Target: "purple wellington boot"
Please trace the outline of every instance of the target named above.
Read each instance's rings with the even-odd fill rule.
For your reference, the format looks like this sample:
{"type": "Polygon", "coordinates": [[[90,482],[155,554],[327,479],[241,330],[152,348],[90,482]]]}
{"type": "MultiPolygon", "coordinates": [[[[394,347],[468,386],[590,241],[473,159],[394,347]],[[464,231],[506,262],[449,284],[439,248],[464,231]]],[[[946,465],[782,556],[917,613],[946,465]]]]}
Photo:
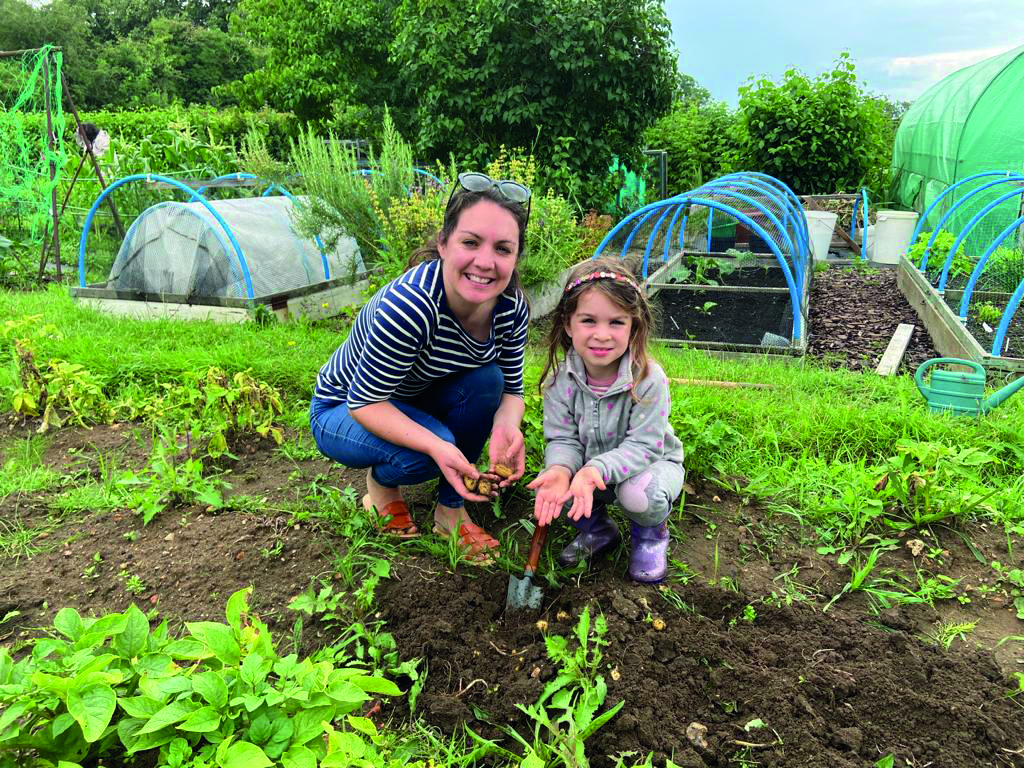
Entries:
{"type": "Polygon", "coordinates": [[[631,523],[631,533],[632,537],[629,570],[630,577],[635,581],[643,583],[654,583],[663,581],[667,573],[667,555],[670,539],[667,520],[655,526],[646,527],[631,523]]]}
{"type": "Polygon", "coordinates": [[[581,560],[589,562],[615,548],[622,540],[617,526],[607,512],[606,505],[594,505],[590,517],[570,522],[579,532],[575,538],[560,554],[557,559],[558,563],[564,566],[573,566],[581,560]]]}

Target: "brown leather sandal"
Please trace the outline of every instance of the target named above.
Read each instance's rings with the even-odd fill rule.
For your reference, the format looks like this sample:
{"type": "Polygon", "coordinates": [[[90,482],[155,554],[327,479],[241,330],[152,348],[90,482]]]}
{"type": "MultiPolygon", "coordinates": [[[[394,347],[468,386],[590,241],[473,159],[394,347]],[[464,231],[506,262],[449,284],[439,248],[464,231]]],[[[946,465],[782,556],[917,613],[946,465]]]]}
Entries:
{"type": "MultiPolygon", "coordinates": [[[[459,525],[458,532],[460,549],[469,564],[481,566],[491,565],[494,561],[493,555],[499,548],[499,542],[476,524],[469,522],[464,522],[459,525]]],[[[443,539],[448,539],[453,531],[446,530],[435,524],[433,531],[443,539]]]]}
{"type": "MultiPolygon", "coordinates": [[[[378,529],[381,533],[401,539],[410,539],[419,536],[420,532],[412,519],[407,506],[403,500],[396,500],[384,505],[383,509],[377,511],[378,519],[378,529]]],[[[369,511],[373,512],[375,508],[368,493],[363,498],[363,506],[369,511]]]]}

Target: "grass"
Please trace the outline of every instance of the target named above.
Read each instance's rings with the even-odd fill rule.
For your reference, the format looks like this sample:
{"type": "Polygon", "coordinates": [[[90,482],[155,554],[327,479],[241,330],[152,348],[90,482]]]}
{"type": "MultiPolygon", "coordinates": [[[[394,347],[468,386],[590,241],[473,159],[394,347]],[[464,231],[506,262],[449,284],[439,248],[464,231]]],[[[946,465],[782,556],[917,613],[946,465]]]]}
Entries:
{"type": "MultiPolygon", "coordinates": [[[[673,384],[672,422],[686,446],[690,476],[701,475],[758,502],[765,512],[763,526],[777,526],[771,515],[798,521],[827,552],[838,556],[851,582],[838,596],[861,591],[876,608],[900,602],[931,603],[954,596],[955,579],[922,570],[904,577],[884,566],[894,528],[931,525],[935,514],[944,526],[974,519],[1006,527],[1008,543],[1024,534],[1024,395],[977,421],[930,414],[910,380],[830,370],[809,360],[787,363],[768,357],[740,362],[717,360],[695,350],[656,348],[654,354],[671,378],[759,382],[766,389],[724,389],[694,384],[673,384]],[[914,474],[931,482],[907,496],[914,474]],[[889,485],[875,489],[884,475],[889,485]]],[[[254,377],[277,387],[286,406],[279,422],[292,430],[280,451],[293,462],[321,458],[308,433],[308,398],[318,369],[344,337],[339,324],[224,325],[113,319],[76,306],[63,288],[0,295],[0,325],[40,314],[60,332],[34,338],[37,364],[57,357],[83,366],[100,381],[107,398],[130,385],[145,393],[173,383],[181,373],[217,365],[229,373],[250,369],[254,377]]],[[[294,497],[271,508],[264,499],[237,496],[227,502],[235,510],[290,513],[294,522],[310,520],[348,543],[331,564],[341,588],[355,600],[373,601],[367,574],[406,552],[427,552],[451,568],[467,569],[454,538],[446,542],[433,535],[400,544],[374,535],[373,520],[362,510],[357,489],[337,486],[331,473],[295,485],[294,497]]],[[[124,504],[112,466],[101,465],[99,479],[63,478],[42,464],[45,438],[10,440],[0,448],[0,501],[10,494],[43,491],[65,482],[63,492],[48,500],[52,510],[68,513],[110,509],[124,504]]],[[[445,738],[421,726],[399,749],[430,757],[439,765],[470,765],[479,756],[461,735],[445,738]]],[[[765,605],[827,600],[832,596],[819,594],[796,566],[776,577],[765,605]]],[[[29,528],[16,516],[0,521],[0,558],[31,557],[43,528],[29,528]]],[[[520,575],[525,551],[511,544],[530,521],[502,519],[503,553],[493,568],[520,575]]],[[[973,626],[938,625],[930,639],[944,647],[967,639],[973,626]]],[[[708,522],[708,537],[714,540],[714,582],[724,589],[740,587],[719,560],[715,523],[708,522]]],[[[528,353],[527,389],[533,396],[543,359],[536,340],[528,353]]],[[[539,399],[531,397],[525,430],[534,435],[540,427],[539,399]]],[[[138,576],[125,571],[119,576],[124,590],[135,595],[147,587],[138,576]]],[[[0,396],[6,397],[17,381],[15,368],[0,368],[0,396]]],[[[674,586],[699,577],[686,563],[674,562],[674,586]]],[[[667,604],[681,611],[693,611],[670,586],[660,592],[667,604]]],[[[546,578],[573,579],[575,571],[560,571],[547,562],[540,569],[546,578]]],[[[551,541],[544,556],[552,560],[560,547],[551,541]]],[[[10,354],[10,345],[0,333],[0,354],[10,354]]],[[[276,557],[280,551],[268,546],[263,557],[276,557]]],[[[700,515],[699,508],[688,504],[685,511],[700,515]]]]}
{"type": "Polygon", "coordinates": [[[16,561],[22,557],[30,557],[44,548],[34,543],[41,534],[47,531],[46,527],[29,528],[16,516],[12,519],[0,519],[0,559],[11,559],[16,561]]]}
{"type": "MultiPolygon", "coordinates": [[[[950,494],[990,494],[970,513],[1008,526],[1024,523],[1024,511],[1017,501],[1024,489],[1024,399],[1011,400],[979,421],[930,414],[910,379],[830,370],[809,360],[786,363],[772,357],[739,362],[713,359],[701,351],[660,347],[653,352],[671,378],[746,381],[768,385],[766,389],[723,389],[690,384],[673,385],[673,424],[687,447],[689,474],[704,474],[759,500],[771,510],[792,515],[838,545],[854,545],[880,514],[870,491],[902,444],[932,444],[958,450],[974,449],[994,459],[984,470],[984,484],[968,466],[952,473],[950,494]]],[[[319,368],[343,339],[337,323],[238,325],[116,319],[77,306],[62,287],[3,295],[0,324],[39,314],[61,331],[34,339],[37,362],[57,357],[83,366],[101,381],[108,395],[130,382],[142,392],[173,381],[178,374],[217,365],[230,373],[245,369],[279,389],[286,404],[283,422],[301,432],[306,429],[308,397],[319,368]]],[[[282,453],[296,461],[320,457],[311,440],[301,437],[282,446],[282,453]]],[[[532,346],[528,360],[527,388],[533,394],[542,362],[540,345],[532,346]]],[[[40,474],[33,479],[22,476],[16,488],[43,487],[53,479],[40,474]]],[[[14,369],[0,369],[0,390],[14,387],[14,369]]],[[[540,428],[539,412],[528,418],[527,430],[540,428]]]]}
{"type": "MultiPolygon", "coordinates": [[[[910,379],[828,369],[812,360],[783,361],[771,356],[740,361],[718,360],[698,350],[656,347],[653,353],[671,379],[751,381],[767,386],[761,389],[725,389],[692,383],[673,385],[672,423],[686,447],[689,476],[702,475],[757,502],[769,513],[791,518],[814,532],[817,542],[834,552],[860,548],[857,560],[868,561],[876,537],[899,529],[980,520],[1006,527],[1008,541],[1024,532],[1024,397],[1011,400],[980,420],[930,414],[910,379]],[[923,477],[925,493],[914,492],[923,477]],[[875,488],[884,478],[885,490],[875,488]]],[[[293,462],[321,458],[308,433],[308,400],[318,369],[345,336],[339,322],[229,325],[111,318],[76,305],[63,287],[55,286],[45,290],[2,294],[0,324],[21,323],[19,334],[30,328],[25,316],[41,315],[58,332],[32,336],[37,364],[56,357],[81,365],[100,382],[107,397],[130,390],[144,394],[171,385],[181,373],[217,365],[229,373],[250,369],[255,378],[276,386],[286,407],[279,421],[299,434],[282,444],[280,451],[293,462]]],[[[343,536],[361,529],[355,491],[335,489],[325,478],[285,506],[298,518],[313,514],[343,536]]],[[[5,446],[0,496],[49,488],[60,479],[40,464],[41,440],[5,446]]],[[[121,500],[103,483],[73,485],[53,505],[65,511],[116,506],[121,500]]],[[[527,354],[528,413],[524,428],[529,443],[540,431],[541,415],[536,383],[543,362],[542,341],[535,338],[527,354]]],[[[15,387],[16,368],[0,368],[0,392],[15,387]]],[[[458,552],[436,552],[441,559],[458,564],[458,552]]],[[[0,353],[10,353],[9,341],[0,336],[0,353]]]]}
{"type": "Polygon", "coordinates": [[[4,445],[0,455],[0,502],[9,495],[15,493],[31,493],[47,490],[60,482],[60,476],[41,462],[46,443],[42,437],[32,437],[21,440],[13,440],[4,445]]]}

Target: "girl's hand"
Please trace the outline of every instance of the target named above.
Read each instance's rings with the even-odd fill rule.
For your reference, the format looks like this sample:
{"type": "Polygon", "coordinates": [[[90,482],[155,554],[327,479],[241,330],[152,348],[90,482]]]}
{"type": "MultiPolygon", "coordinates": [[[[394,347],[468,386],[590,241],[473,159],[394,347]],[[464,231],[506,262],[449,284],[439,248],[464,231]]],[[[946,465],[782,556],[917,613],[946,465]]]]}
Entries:
{"type": "Polygon", "coordinates": [[[565,501],[569,498],[570,472],[566,467],[554,466],[539,474],[527,487],[537,491],[535,503],[535,517],[539,525],[546,525],[558,517],[565,501]]]}
{"type": "Polygon", "coordinates": [[[525,472],[525,443],[522,433],[518,428],[496,425],[493,429],[489,442],[490,466],[490,473],[495,474],[496,465],[500,463],[505,465],[512,470],[512,475],[500,481],[499,487],[508,487],[517,482],[525,472]]]}
{"type": "Polygon", "coordinates": [[[453,444],[439,439],[437,446],[429,453],[445,478],[454,489],[466,500],[478,502],[490,501],[491,497],[470,492],[465,485],[463,477],[468,476],[479,479],[481,472],[467,460],[462,452],[453,444]]]}
{"type": "Polygon", "coordinates": [[[606,486],[599,470],[592,466],[584,466],[575,476],[570,484],[567,498],[571,496],[573,500],[573,505],[567,514],[571,520],[577,521],[582,517],[590,518],[593,505],[593,494],[595,489],[605,490],[606,486]]]}

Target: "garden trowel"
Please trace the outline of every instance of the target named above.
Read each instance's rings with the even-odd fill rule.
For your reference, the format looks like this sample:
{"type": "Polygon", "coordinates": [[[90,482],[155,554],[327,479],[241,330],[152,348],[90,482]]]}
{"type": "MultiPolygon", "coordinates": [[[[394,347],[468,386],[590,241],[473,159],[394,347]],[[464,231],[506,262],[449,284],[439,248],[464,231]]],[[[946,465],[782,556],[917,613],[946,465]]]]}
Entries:
{"type": "Polygon", "coordinates": [[[531,539],[527,560],[523,576],[519,578],[510,575],[508,587],[506,610],[539,609],[543,595],[541,588],[533,583],[541,550],[543,546],[548,530],[547,525],[538,525],[535,529],[531,539]]]}

